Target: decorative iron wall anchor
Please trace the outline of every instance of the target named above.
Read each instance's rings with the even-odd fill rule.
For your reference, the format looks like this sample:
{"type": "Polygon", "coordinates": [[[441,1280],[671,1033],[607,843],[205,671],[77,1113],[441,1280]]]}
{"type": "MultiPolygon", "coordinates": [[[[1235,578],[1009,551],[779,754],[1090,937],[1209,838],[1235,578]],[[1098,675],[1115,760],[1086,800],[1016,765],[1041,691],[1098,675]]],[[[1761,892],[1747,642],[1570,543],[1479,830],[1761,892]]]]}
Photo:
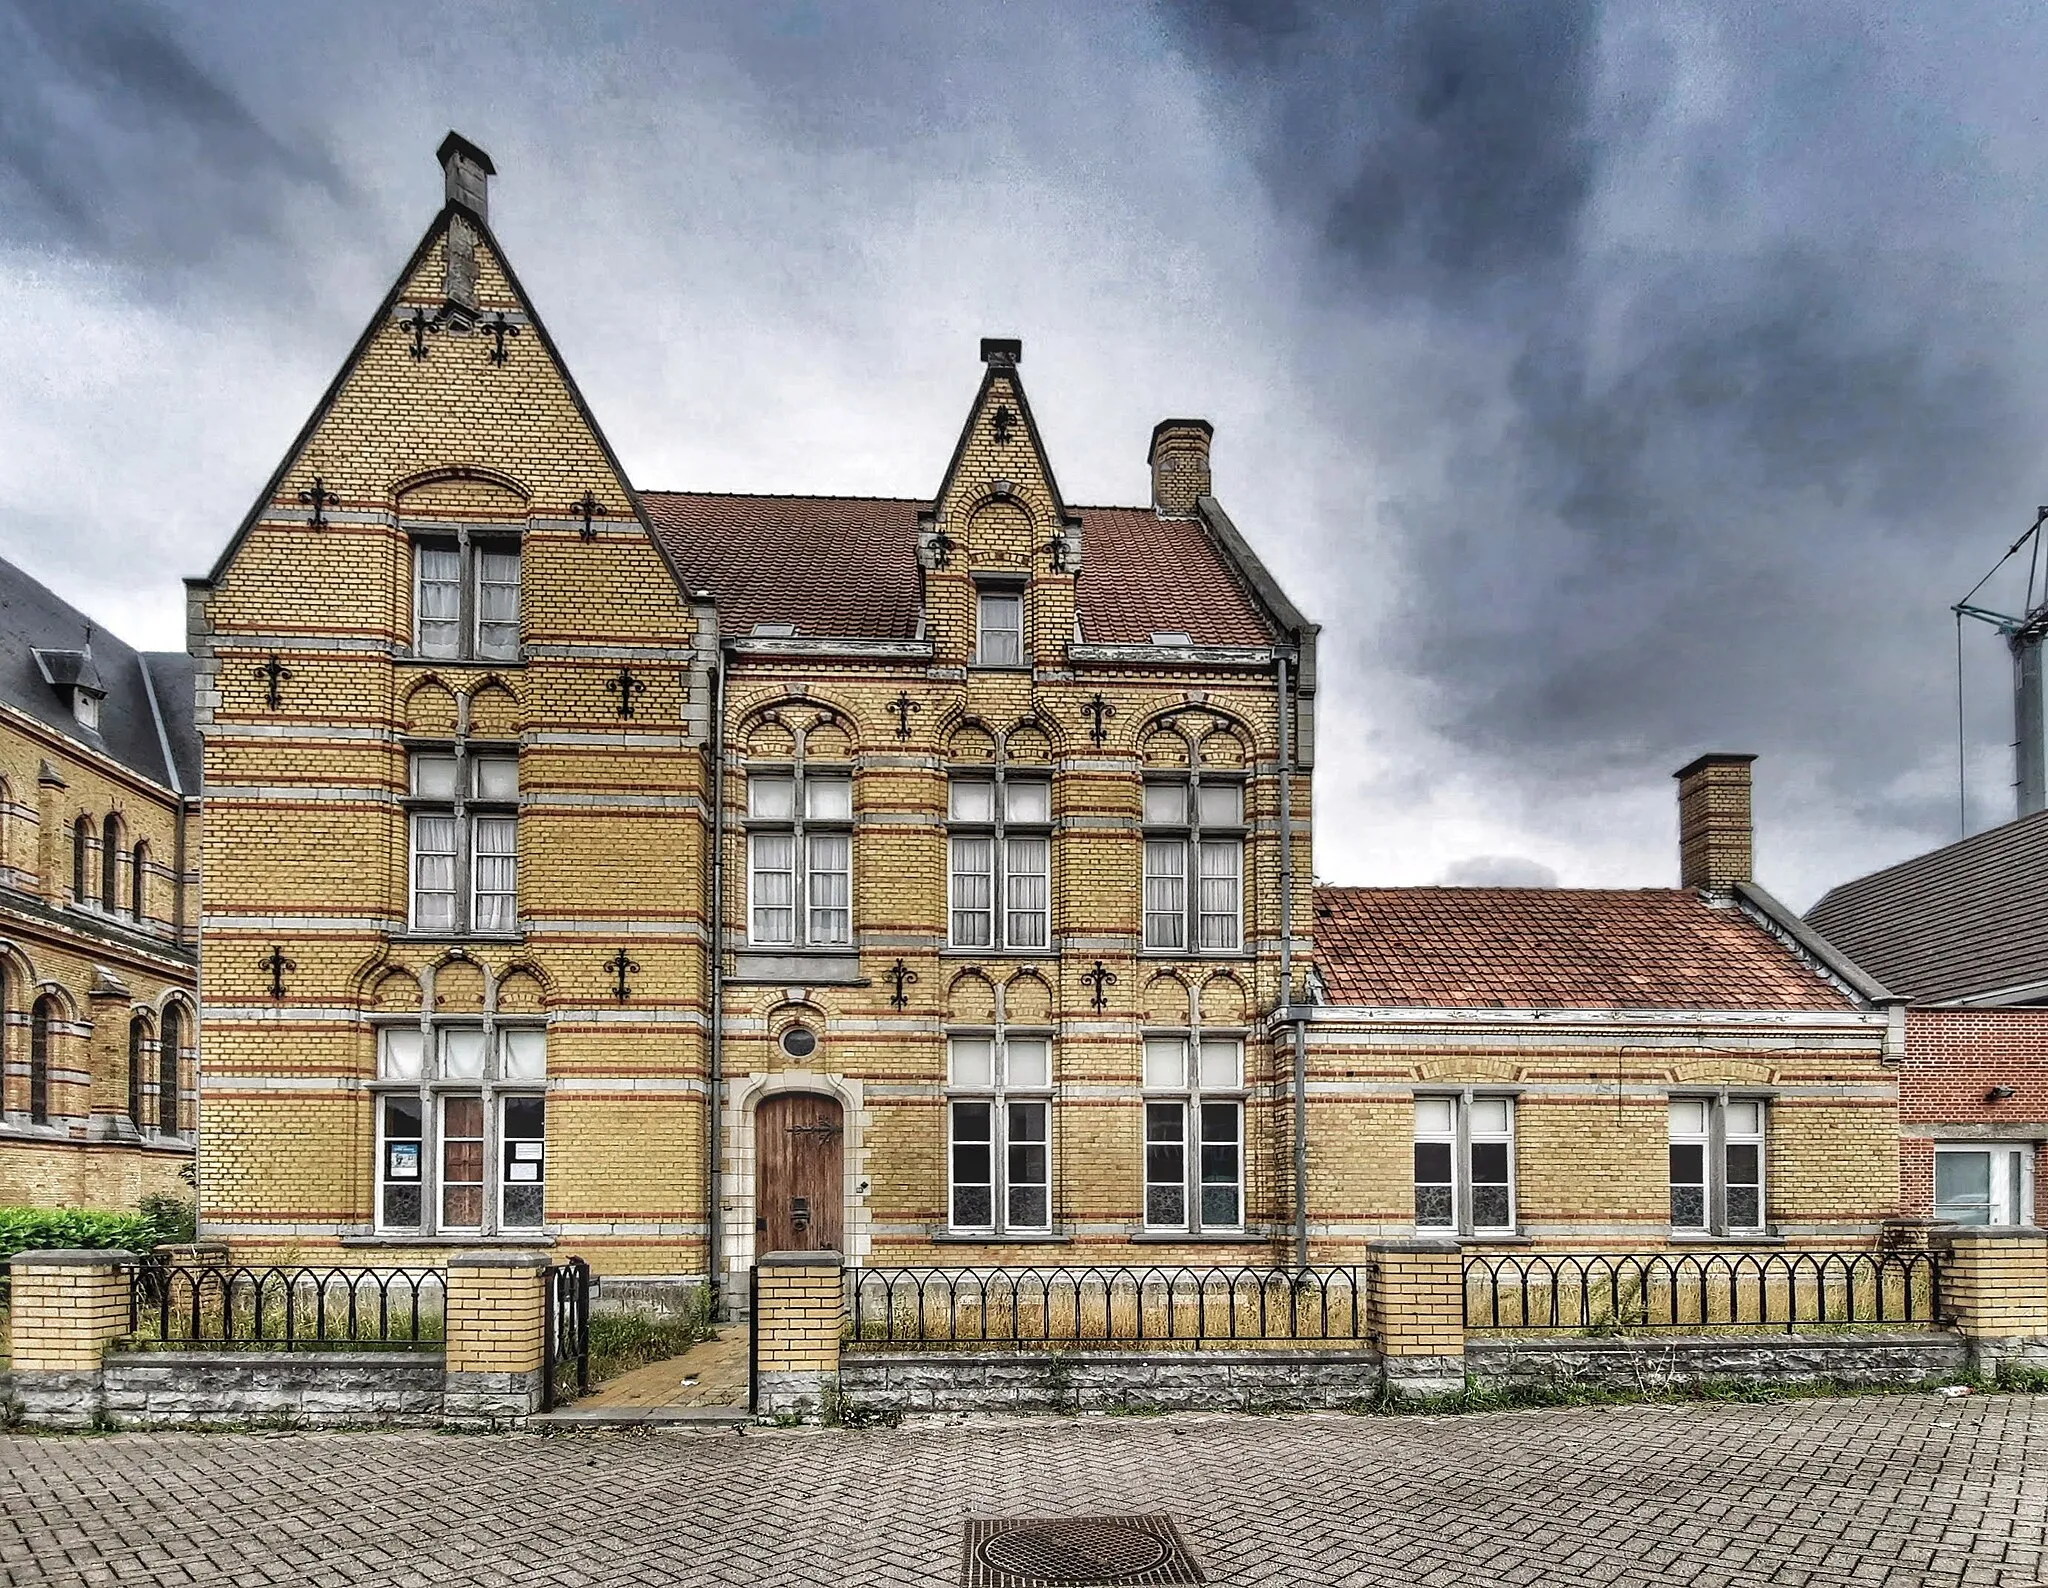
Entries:
{"type": "Polygon", "coordinates": [[[252,669],[255,677],[265,684],[267,705],[273,710],[282,706],[281,683],[294,677],[293,671],[282,663],[278,655],[272,652],[265,663],[252,669]]]}
{"type": "Polygon", "coordinates": [[[1118,977],[1106,968],[1102,961],[1097,960],[1090,971],[1084,973],[1081,980],[1092,985],[1092,1006],[1098,1013],[1106,1008],[1106,988],[1117,983],[1118,977]]]}
{"type": "Polygon", "coordinates": [[[890,998],[891,1005],[898,1010],[907,1008],[909,1000],[906,987],[919,981],[918,973],[908,968],[904,960],[900,957],[885,974],[893,981],[894,989],[890,998]]]}
{"type": "Polygon", "coordinates": [[[1010,441],[1016,420],[1016,416],[1006,404],[1000,404],[993,412],[991,419],[994,438],[998,444],[1006,444],[1010,441]]]}
{"type": "Polygon", "coordinates": [[[934,528],[930,542],[934,566],[942,569],[950,566],[951,555],[958,545],[942,529],[934,528]]]}
{"type": "Polygon", "coordinates": [[[335,494],[325,488],[323,477],[316,475],[311,487],[298,493],[299,502],[310,506],[309,527],[318,530],[326,530],[330,522],[325,515],[325,507],[339,500],[335,494]]]}
{"type": "Polygon", "coordinates": [[[907,692],[899,692],[898,696],[886,708],[897,714],[899,724],[896,735],[899,740],[907,740],[910,736],[909,716],[922,711],[919,703],[908,696],[907,692]]]}
{"type": "Polygon", "coordinates": [[[491,316],[479,327],[492,335],[492,344],[487,351],[488,362],[503,366],[507,361],[506,338],[521,336],[521,327],[509,322],[505,311],[493,311],[491,316]]]}
{"type": "Polygon", "coordinates": [[[623,1002],[629,998],[631,991],[628,979],[629,973],[638,973],[641,969],[638,963],[630,958],[623,945],[616,953],[604,962],[604,967],[615,979],[612,991],[616,1000],[623,1002]]]}
{"type": "Polygon", "coordinates": [[[584,541],[594,541],[597,535],[594,519],[603,510],[603,505],[590,489],[586,489],[580,501],[576,506],[582,520],[580,536],[584,541]]]}
{"type": "Polygon", "coordinates": [[[606,691],[618,696],[618,716],[624,720],[635,717],[634,701],[636,696],[645,692],[646,685],[622,665],[617,675],[606,683],[606,691]]]}
{"type": "Polygon", "coordinates": [[[430,354],[425,338],[430,334],[439,334],[442,328],[438,316],[429,315],[424,306],[415,306],[409,315],[402,318],[401,322],[410,334],[409,355],[415,361],[425,360],[430,354]]]}
{"type": "Polygon", "coordinates": [[[295,961],[287,957],[279,945],[273,944],[268,954],[259,959],[258,968],[266,971],[271,978],[270,995],[274,1000],[283,1000],[287,991],[284,980],[285,972],[296,969],[295,961]]]}
{"type": "Polygon", "coordinates": [[[1091,719],[1091,737],[1095,746],[1100,747],[1106,740],[1106,720],[1115,715],[1115,706],[1098,691],[1081,708],[1082,714],[1091,719]]]}

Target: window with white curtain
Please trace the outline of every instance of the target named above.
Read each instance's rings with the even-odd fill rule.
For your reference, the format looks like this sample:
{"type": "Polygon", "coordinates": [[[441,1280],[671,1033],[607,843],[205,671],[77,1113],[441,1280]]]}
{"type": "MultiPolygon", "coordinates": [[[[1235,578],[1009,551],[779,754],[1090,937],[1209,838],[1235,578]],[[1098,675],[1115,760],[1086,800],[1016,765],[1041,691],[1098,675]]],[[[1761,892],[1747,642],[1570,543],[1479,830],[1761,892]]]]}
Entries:
{"type": "Polygon", "coordinates": [[[949,789],[950,899],[950,943],[955,947],[1036,951],[1050,947],[1050,783],[1045,777],[956,776],[949,789]]]}
{"type": "Polygon", "coordinates": [[[1243,878],[1245,835],[1243,816],[1244,785],[1238,780],[1149,779],[1144,786],[1143,934],[1145,948],[1170,951],[1235,952],[1242,948],[1243,878]]]}
{"type": "Polygon", "coordinates": [[[465,529],[452,536],[417,536],[413,541],[414,654],[424,657],[452,659],[515,660],[520,656],[520,627],[522,547],[518,538],[505,534],[473,534],[465,529]]]}
{"type": "Polygon", "coordinates": [[[749,941],[753,946],[838,947],[852,943],[852,820],[851,779],[844,770],[816,771],[808,769],[753,773],[748,781],[749,941]]]}
{"type": "Polygon", "coordinates": [[[460,742],[445,748],[415,750],[409,757],[409,918],[412,931],[448,935],[517,933],[517,752],[475,749],[460,742]]]}

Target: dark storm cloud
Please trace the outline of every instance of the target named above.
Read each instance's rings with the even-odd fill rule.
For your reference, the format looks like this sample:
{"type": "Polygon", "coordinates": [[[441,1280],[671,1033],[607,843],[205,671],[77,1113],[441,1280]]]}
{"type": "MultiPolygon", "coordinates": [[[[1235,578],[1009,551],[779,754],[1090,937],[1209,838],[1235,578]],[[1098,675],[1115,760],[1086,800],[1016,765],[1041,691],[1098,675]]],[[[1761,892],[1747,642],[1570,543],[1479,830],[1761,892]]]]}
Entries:
{"type": "MultiPolygon", "coordinates": [[[[1198,1],[1175,11],[1188,46],[1217,75],[1219,112],[1242,120],[1271,194],[1317,242],[1321,293],[1357,339],[1341,360],[1327,318],[1316,323],[1325,397],[1371,448],[1404,599],[1370,647],[1431,686],[1440,731],[1459,755],[1510,762],[1524,796],[1596,769],[1653,768],[1704,744],[1813,760],[1809,775],[1850,807],[1951,740],[1946,610],[2034,496],[2039,413],[2023,296],[1985,273],[1962,224],[1996,199],[1966,137],[1930,152],[1931,113],[1896,67],[1914,51],[1847,6],[1712,11],[1688,28],[1682,10],[1570,3],[1256,5],[1198,1]],[[1371,359],[1398,331],[1410,339],[1391,365],[1371,359]]],[[[1953,796],[1926,789],[1880,814],[1952,836],[1953,796]]]]}
{"type": "Polygon", "coordinates": [[[197,61],[153,12],[128,0],[0,0],[0,242],[46,246],[121,262],[186,263],[205,259],[233,236],[275,232],[286,212],[282,199],[292,187],[315,186],[331,200],[346,197],[346,186],[323,151],[271,132],[239,96],[197,61]]]}

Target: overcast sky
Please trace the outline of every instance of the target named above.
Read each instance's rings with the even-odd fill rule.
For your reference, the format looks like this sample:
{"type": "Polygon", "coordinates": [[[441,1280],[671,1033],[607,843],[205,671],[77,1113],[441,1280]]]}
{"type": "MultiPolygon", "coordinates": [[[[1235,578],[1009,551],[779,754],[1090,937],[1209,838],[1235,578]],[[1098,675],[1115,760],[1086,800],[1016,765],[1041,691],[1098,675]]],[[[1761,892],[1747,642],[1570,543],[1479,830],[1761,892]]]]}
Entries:
{"type": "MultiPolygon", "coordinates": [[[[1217,494],[1326,635],[1316,869],[1328,881],[1668,885],[1675,873],[1671,770],[1703,748],[1758,752],[1760,876],[1802,907],[1829,884],[1956,836],[1955,634],[1948,610],[2048,501],[2048,230],[2039,85],[2048,78],[2048,12],[2020,2],[1505,0],[911,5],[748,0],[728,5],[0,1],[0,550],[137,644],[182,645],[182,578],[210,565],[441,200],[432,148],[452,125],[494,155],[493,224],[639,486],[929,495],[978,378],[977,337],[1021,335],[1026,383],[1070,502],[1143,502],[1150,425],[1169,413],[1211,417],[1217,494]]],[[[1972,829],[2010,816],[2007,665],[1995,634],[1966,637],[1972,829]]],[[[2022,602],[2009,571],[1986,595],[2022,602]]]]}

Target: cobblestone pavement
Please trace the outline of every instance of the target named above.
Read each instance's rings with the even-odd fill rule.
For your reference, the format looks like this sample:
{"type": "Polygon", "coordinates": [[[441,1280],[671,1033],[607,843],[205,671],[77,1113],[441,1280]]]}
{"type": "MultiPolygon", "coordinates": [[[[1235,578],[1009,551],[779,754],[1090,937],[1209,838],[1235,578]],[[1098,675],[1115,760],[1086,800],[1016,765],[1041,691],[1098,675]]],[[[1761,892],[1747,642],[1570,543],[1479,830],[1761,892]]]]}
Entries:
{"type": "Polygon", "coordinates": [[[844,1432],[791,1430],[659,1435],[487,1436],[381,1433],[77,1436],[0,1439],[0,1578],[9,1584],[438,1585],[957,1584],[962,1521],[969,1517],[1170,1512],[1214,1584],[1641,1585],[1748,1588],[1758,1585],[2033,1585],[2048,1577],[2048,1398],[1914,1396],[1747,1405],[1655,1406],[1420,1418],[1318,1416],[1036,1420],[844,1432]]]}

